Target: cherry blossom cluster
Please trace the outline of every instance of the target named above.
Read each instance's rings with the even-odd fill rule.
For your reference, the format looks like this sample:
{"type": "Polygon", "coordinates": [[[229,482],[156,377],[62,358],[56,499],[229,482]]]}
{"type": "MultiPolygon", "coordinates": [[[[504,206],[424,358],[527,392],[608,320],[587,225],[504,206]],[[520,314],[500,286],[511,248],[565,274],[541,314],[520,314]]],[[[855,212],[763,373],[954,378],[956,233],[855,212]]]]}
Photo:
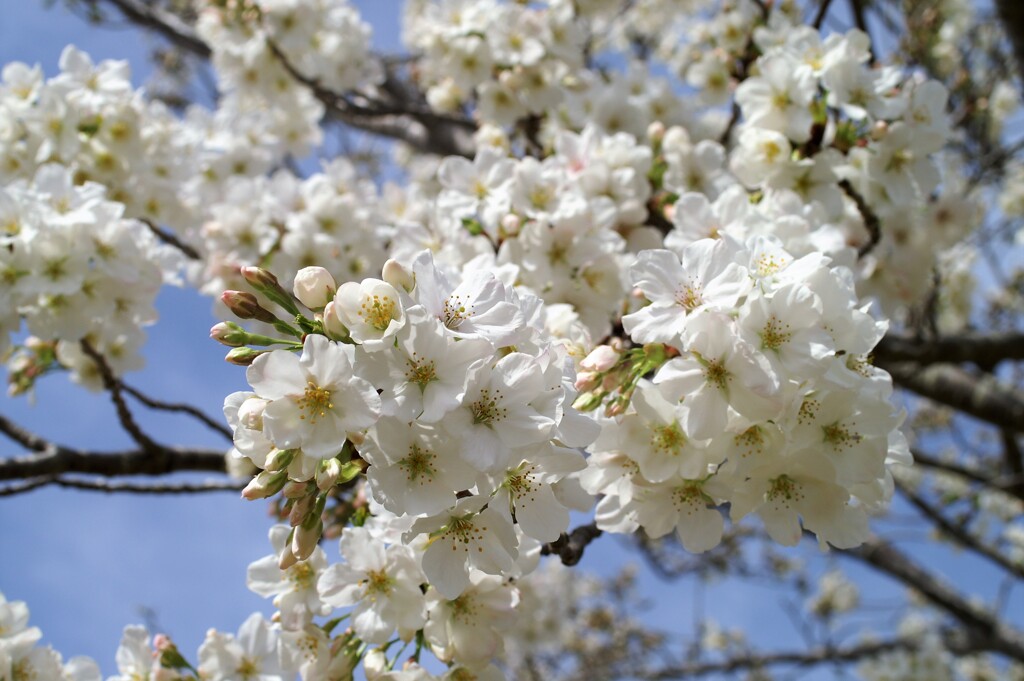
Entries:
{"type": "Polygon", "coordinates": [[[340,93],[374,84],[382,80],[383,72],[379,63],[369,55],[371,29],[345,0],[203,0],[200,4],[197,30],[204,41],[213,48],[212,60],[216,68],[220,89],[228,100],[220,107],[232,111],[239,117],[254,119],[256,139],[275,138],[288,152],[301,157],[322,140],[319,122],[325,110],[303,79],[340,93]],[[261,112],[256,116],[245,112],[261,112]]]}
{"type": "Polygon", "coordinates": [[[7,601],[0,592],[0,678],[16,680],[27,679],[43,679],[57,681],[102,681],[100,670],[94,661],[86,657],[76,657],[65,662],[60,654],[51,647],[37,645],[43,634],[38,627],[28,627],[29,611],[24,601],[7,601]]]}
{"type": "MultiPolygon", "coordinates": [[[[106,186],[91,182],[75,184],[70,168],[48,163],[38,168],[31,180],[17,180],[0,189],[0,220],[6,229],[0,241],[0,350],[6,349],[24,321],[32,336],[30,347],[46,346],[45,341],[57,341],[55,357],[51,348],[47,354],[71,370],[75,379],[94,389],[102,385],[97,367],[79,346],[78,340],[84,338],[106,357],[111,370],[118,375],[141,366],[140,349],[146,337],[140,327],[153,323],[157,316],[153,303],[162,284],[180,268],[180,252],[162,243],[140,221],[123,218],[125,205],[108,200],[106,186]]],[[[40,355],[30,351],[19,358],[33,366],[40,355]]],[[[15,375],[28,369],[17,364],[13,368],[15,375]]],[[[24,387],[32,385],[28,375],[24,387]]]]}
{"type": "Polygon", "coordinates": [[[184,230],[193,218],[181,195],[181,190],[196,174],[191,161],[196,140],[164,105],[147,99],[132,87],[127,61],[107,61],[96,64],[83,52],[69,45],[60,56],[60,74],[45,80],[41,68],[15,62],[4,66],[0,88],[0,182],[31,179],[43,164],[60,164],[72,170],[74,185],[92,182],[105,185],[108,200],[124,204],[125,215],[184,230]]]}
{"type": "MultiPolygon", "coordinates": [[[[885,503],[893,486],[887,463],[910,463],[906,441],[897,429],[903,418],[890,403],[891,378],[866,360],[887,327],[859,308],[850,272],[817,253],[795,258],[775,238],[760,236],[741,244],[723,236],[691,242],[678,252],[663,249],[642,251],[631,268],[632,280],[650,304],[623,317],[623,327],[636,344],[664,344],[671,351],[650,382],[642,379],[627,388],[628,410],[619,402],[604,423],[581,482],[590,493],[604,495],[597,507],[598,527],[621,533],[643,529],[654,538],[675,530],[686,549],[698,552],[717,546],[722,536],[724,502],[733,521],[756,512],[775,542],[795,546],[805,529],[816,534],[821,543],[846,548],[861,544],[868,534],[867,513],[885,503]]],[[[603,390],[606,376],[615,382],[619,356],[613,347],[601,346],[586,359],[577,385],[584,390],[603,390]]]]}
{"type": "MultiPolygon", "coordinates": [[[[423,535],[431,538],[422,555],[423,569],[433,586],[453,600],[470,585],[470,568],[501,576],[511,570],[521,548],[555,540],[568,524],[570,507],[586,509],[590,504],[570,475],[586,466],[580,450],[598,434],[595,425],[572,409],[574,368],[563,344],[547,330],[546,310],[539,299],[506,285],[486,268],[444,273],[424,251],[408,270],[392,260],[384,268],[386,280],[366,279],[337,286],[323,268],[303,269],[295,279],[294,292],[304,306],[317,312],[318,333],[306,333],[300,356],[286,349],[258,352],[246,373],[254,392],[229,395],[224,409],[235,432],[235,449],[262,470],[247,490],[249,496],[270,496],[288,484],[315,480],[321,491],[329,490],[343,472],[338,457],[352,457],[351,446],[365,463],[369,495],[392,515],[416,519],[404,537],[406,544],[423,535]]],[[[281,557],[282,565],[308,557],[319,536],[319,511],[297,514],[290,542],[291,558],[281,557]]],[[[225,294],[231,308],[244,311],[239,294],[225,294]]],[[[243,333],[234,341],[221,330],[221,339],[240,346],[249,341],[243,333]]]]}

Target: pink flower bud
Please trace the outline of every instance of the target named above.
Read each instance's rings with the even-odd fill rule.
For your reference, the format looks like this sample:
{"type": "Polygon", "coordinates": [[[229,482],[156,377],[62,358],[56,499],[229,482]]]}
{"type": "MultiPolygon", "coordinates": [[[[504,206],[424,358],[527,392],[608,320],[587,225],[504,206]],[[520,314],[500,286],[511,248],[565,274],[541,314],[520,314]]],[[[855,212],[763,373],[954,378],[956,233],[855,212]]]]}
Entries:
{"type": "Polygon", "coordinates": [[[335,458],[322,462],[316,474],[316,483],[318,488],[322,491],[326,491],[332,487],[337,481],[338,477],[341,472],[341,464],[339,460],[335,458]]]}
{"type": "Polygon", "coordinates": [[[409,292],[415,287],[415,278],[407,269],[394,259],[388,259],[383,266],[382,275],[382,279],[396,289],[402,289],[409,292]]]}
{"type": "Polygon", "coordinates": [[[342,340],[350,337],[349,331],[341,319],[339,308],[336,301],[332,301],[326,304],[323,314],[323,322],[324,328],[330,338],[337,340],[342,340]]]}
{"type": "Polygon", "coordinates": [[[291,551],[298,560],[305,560],[310,556],[318,544],[322,534],[323,528],[322,520],[319,516],[315,516],[314,522],[307,522],[295,527],[290,545],[291,551]]]}
{"type": "Polygon", "coordinates": [[[296,274],[293,287],[294,296],[304,305],[311,310],[318,310],[326,306],[329,301],[333,299],[337,286],[333,277],[325,268],[312,266],[303,268],[296,274]]]}
{"type": "Polygon", "coordinates": [[[272,496],[282,489],[287,480],[287,471],[263,471],[251,480],[242,491],[242,496],[249,500],[253,500],[272,496]]]}
{"type": "Polygon", "coordinates": [[[522,225],[522,219],[517,215],[511,213],[504,216],[501,220],[501,228],[503,233],[507,236],[517,236],[522,225]]]}
{"type": "Polygon", "coordinates": [[[665,135],[666,131],[666,126],[660,121],[654,121],[647,127],[647,137],[649,141],[655,144],[661,142],[665,135]]]}
{"type": "Polygon", "coordinates": [[[210,331],[210,337],[223,345],[230,347],[239,347],[245,344],[244,338],[244,331],[241,335],[228,323],[222,322],[213,326],[210,331]]]}
{"type": "Polygon", "coordinates": [[[574,385],[577,390],[582,392],[591,390],[600,384],[600,378],[596,372],[582,372],[578,374],[574,385]]]}
{"type": "Polygon", "coordinates": [[[607,345],[600,345],[595,348],[581,361],[580,366],[584,370],[596,372],[604,372],[609,370],[617,364],[620,356],[613,348],[607,345]]]}
{"type": "Polygon", "coordinates": [[[272,323],[277,320],[274,315],[262,307],[255,296],[249,292],[231,291],[225,291],[221,297],[222,301],[237,318],[244,319],[254,319],[267,323],[272,323]]]}
{"type": "Polygon", "coordinates": [[[155,635],[153,639],[153,647],[156,651],[163,652],[174,649],[174,645],[171,639],[165,634],[161,633],[155,635]]]}

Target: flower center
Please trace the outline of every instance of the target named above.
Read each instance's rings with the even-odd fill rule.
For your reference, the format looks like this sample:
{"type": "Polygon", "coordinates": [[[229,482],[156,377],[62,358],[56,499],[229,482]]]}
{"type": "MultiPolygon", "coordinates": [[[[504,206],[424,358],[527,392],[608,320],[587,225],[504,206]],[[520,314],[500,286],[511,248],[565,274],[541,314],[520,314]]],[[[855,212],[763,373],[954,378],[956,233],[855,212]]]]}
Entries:
{"type": "Polygon", "coordinates": [[[357,315],[368,325],[380,331],[386,330],[394,316],[396,304],[390,297],[385,295],[381,296],[375,294],[371,296],[365,296],[357,315]]]}
{"type": "Polygon", "coordinates": [[[725,390],[728,386],[728,381],[730,374],[726,368],[723,361],[720,359],[712,361],[706,363],[704,367],[704,374],[706,381],[714,385],[721,390],[725,390]]]}
{"type": "Polygon", "coordinates": [[[507,410],[499,405],[501,390],[495,390],[495,394],[493,398],[489,389],[480,390],[480,398],[470,406],[470,410],[473,415],[474,423],[479,424],[489,425],[496,421],[504,419],[507,415],[507,410]]]}
{"type": "Polygon", "coordinates": [[[462,322],[471,317],[473,313],[471,308],[467,311],[466,305],[462,300],[460,295],[453,295],[445,300],[442,321],[446,327],[453,330],[458,328],[462,322]]]}
{"type": "Polygon", "coordinates": [[[396,464],[406,472],[408,481],[414,482],[418,481],[421,476],[432,480],[435,472],[433,465],[433,461],[437,456],[429,450],[421,449],[418,444],[414,444],[410,447],[408,455],[396,464]]]}
{"type": "Polygon", "coordinates": [[[260,671],[257,662],[251,658],[243,657],[241,662],[237,668],[235,673],[242,679],[247,680],[252,679],[257,677],[260,671]]]}
{"type": "Polygon", "coordinates": [[[387,596],[391,591],[394,584],[395,580],[387,574],[384,569],[367,571],[366,580],[361,580],[367,585],[367,594],[371,601],[375,601],[378,596],[387,596]]]}
{"type": "Polygon", "coordinates": [[[790,325],[781,323],[773,314],[767,321],[765,325],[759,334],[762,341],[762,347],[767,350],[777,351],[792,338],[792,333],[788,331],[790,325]]]}
{"type": "Polygon", "coordinates": [[[427,383],[437,380],[434,361],[422,361],[418,359],[415,352],[407,361],[409,368],[406,372],[406,380],[412,383],[419,385],[421,389],[426,387],[427,383]]]}
{"type": "Polygon", "coordinates": [[[687,439],[681,430],[677,421],[670,424],[652,429],[651,445],[657,452],[675,456],[679,455],[683,447],[686,445],[687,439]]]}
{"type": "Polygon", "coordinates": [[[307,589],[313,586],[316,576],[314,570],[307,562],[303,561],[296,564],[288,569],[288,578],[295,586],[299,590],[307,589]]]}
{"type": "Polygon", "coordinates": [[[766,494],[766,499],[771,502],[776,503],[780,502],[787,507],[793,502],[800,501],[803,497],[800,486],[797,482],[785,475],[783,475],[771,480],[769,488],[766,494]]]}
{"type": "Polygon", "coordinates": [[[305,420],[308,414],[311,423],[316,423],[316,420],[325,416],[327,411],[333,409],[334,405],[331,401],[331,391],[316,385],[311,381],[308,381],[303,397],[298,400],[298,407],[306,413],[300,415],[300,419],[305,420]]]}
{"type": "Polygon", "coordinates": [[[688,311],[691,312],[703,304],[702,295],[702,288],[699,283],[692,283],[684,286],[676,291],[676,303],[688,311]]]}
{"type": "Polygon", "coordinates": [[[837,450],[844,449],[860,442],[863,438],[860,434],[851,431],[837,422],[822,428],[826,444],[827,443],[837,450]]]}

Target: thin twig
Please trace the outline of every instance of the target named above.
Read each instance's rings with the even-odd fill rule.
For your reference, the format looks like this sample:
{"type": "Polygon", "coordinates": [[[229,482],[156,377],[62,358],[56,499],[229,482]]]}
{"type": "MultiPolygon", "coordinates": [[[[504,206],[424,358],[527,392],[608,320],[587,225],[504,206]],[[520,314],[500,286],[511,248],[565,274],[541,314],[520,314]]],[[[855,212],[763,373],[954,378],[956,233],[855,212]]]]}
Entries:
{"type": "Polygon", "coordinates": [[[232,430],[192,405],[181,403],[173,403],[157,400],[120,381],[121,387],[124,391],[146,406],[156,410],[183,413],[190,415],[222,435],[229,441],[233,441],[232,430]]]}
{"type": "Polygon", "coordinates": [[[828,12],[832,0],[820,0],[820,4],[818,10],[812,23],[812,26],[816,29],[820,29],[828,12]]]}
{"type": "Polygon", "coordinates": [[[122,426],[135,442],[145,450],[158,452],[165,448],[153,440],[143,431],[136,421],[123,397],[120,383],[102,354],[95,350],[87,339],[82,338],[80,342],[80,346],[85,354],[95,363],[102,379],[105,388],[110,394],[122,426]]]}
{"type": "Polygon", "coordinates": [[[135,218],[144,223],[159,240],[178,249],[188,258],[194,260],[200,260],[202,257],[198,251],[193,247],[183,242],[176,236],[170,232],[161,228],[146,218],[135,218]]]}

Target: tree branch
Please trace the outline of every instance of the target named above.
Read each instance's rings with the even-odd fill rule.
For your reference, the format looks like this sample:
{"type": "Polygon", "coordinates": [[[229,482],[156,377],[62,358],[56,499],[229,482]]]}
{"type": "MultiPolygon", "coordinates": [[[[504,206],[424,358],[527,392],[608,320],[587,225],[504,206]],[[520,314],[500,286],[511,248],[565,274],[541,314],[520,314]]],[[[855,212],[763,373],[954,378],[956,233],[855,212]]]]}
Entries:
{"type": "Polygon", "coordinates": [[[991,375],[976,376],[956,366],[945,364],[936,364],[926,367],[908,362],[881,362],[877,365],[888,371],[897,385],[942,404],[946,405],[1011,432],[1024,432],[1024,394],[1001,383],[991,375]]]}
{"type": "Polygon", "coordinates": [[[210,58],[212,51],[209,46],[195,34],[192,28],[175,15],[152,5],[148,5],[138,0],[104,0],[116,7],[128,20],[145,27],[157,33],[175,45],[204,58],[210,58]]]}
{"type": "Polygon", "coordinates": [[[582,559],[585,548],[594,540],[602,534],[601,530],[596,527],[596,522],[574,528],[569,534],[563,532],[557,540],[543,545],[541,549],[541,555],[558,555],[565,566],[574,566],[582,559]]]}
{"type": "Polygon", "coordinates": [[[886,335],[872,352],[876,360],[883,362],[911,361],[921,364],[971,362],[988,369],[1003,361],[1024,360],[1024,332],[1011,332],[987,334],[969,332],[927,340],[906,335],[886,335]]]}
{"type": "Polygon", "coordinates": [[[122,395],[121,385],[103,356],[93,348],[89,341],[84,338],[80,342],[80,346],[85,354],[95,363],[100,374],[105,388],[110,394],[122,426],[129,435],[142,449],[153,452],[162,450],[163,446],[157,443],[148,436],[136,422],[122,395]]]}
{"type": "Polygon", "coordinates": [[[921,567],[889,543],[876,539],[868,542],[859,547],[843,551],[841,555],[853,558],[874,567],[919,593],[936,608],[954,618],[964,627],[969,638],[969,644],[977,650],[998,652],[1017,660],[1024,661],[1024,634],[1002,622],[990,612],[974,604],[955,590],[921,567]]]}
{"type": "Polygon", "coordinates": [[[181,403],[171,403],[157,400],[124,383],[119,381],[122,390],[136,399],[147,407],[157,410],[187,414],[198,420],[227,439],[229,442],[233,441],[233,434],[231,429],[211,417],[192,405],[181,403]]]}
{"type": "Polygon", "coordinates": [[[1024,566],[1015,563],[995,548],[983,542],[971,534],[969,530],[952,522],[937,508],[933,506],[909,487],[897,480],[896,487],[910,503],[914,506],[943,533],[959,545],[976,553],[1020,579],[1024,579],[1024,566]]]}
{"type": "Polygon", "coordinates": [[[147,226],[154,235],[162,242],[176,248],[184,254],[187,258],[194,260],[199,260],[203,258],[198,251],[193,247],[183,242],[176,236],[170,232],[161,228],[149,220],[144,218],[136,218],[147,226]]]}
{"type": "Polygon", "coordinates": [[[17,495],[47,486],[54,486],[107,493],[125,493],[163,495],[174,494],[188,494],[227,491],[240,491],[244,485],[236,481],[211,481],[199,483],[163,483],[153,484],[149,483],[115,482],[107,480],[85,479],[72,479],[57,477],[31,479],[27,481],[6,486],[0,487],[0,497],[17,495]]]}
{"type": "Polygon", "coordinates": [[[877,245],[881,238],[881,221],[877,215],[864,198],[853,186],[849,180],[843,179],[838,183],[840,187],[849,198],[853,200],[861,216],[869,235],[869,240],[858,248],[858,258],[866,256],[877,245]]]}
{"type": "Polygon", "coordinates": [[[213,449],[176,447],[163,450],[162,454],[155,456],[147,450],[132,450],[117,452],[86,451],[54,446],[52,451],[24,456],[0,459],[0,480],[27,479],[58,476],[68,473],[87,474],[111,477],[139,475],[158,476],[178,472],[226,472],[225,451],[213,449]]]}

